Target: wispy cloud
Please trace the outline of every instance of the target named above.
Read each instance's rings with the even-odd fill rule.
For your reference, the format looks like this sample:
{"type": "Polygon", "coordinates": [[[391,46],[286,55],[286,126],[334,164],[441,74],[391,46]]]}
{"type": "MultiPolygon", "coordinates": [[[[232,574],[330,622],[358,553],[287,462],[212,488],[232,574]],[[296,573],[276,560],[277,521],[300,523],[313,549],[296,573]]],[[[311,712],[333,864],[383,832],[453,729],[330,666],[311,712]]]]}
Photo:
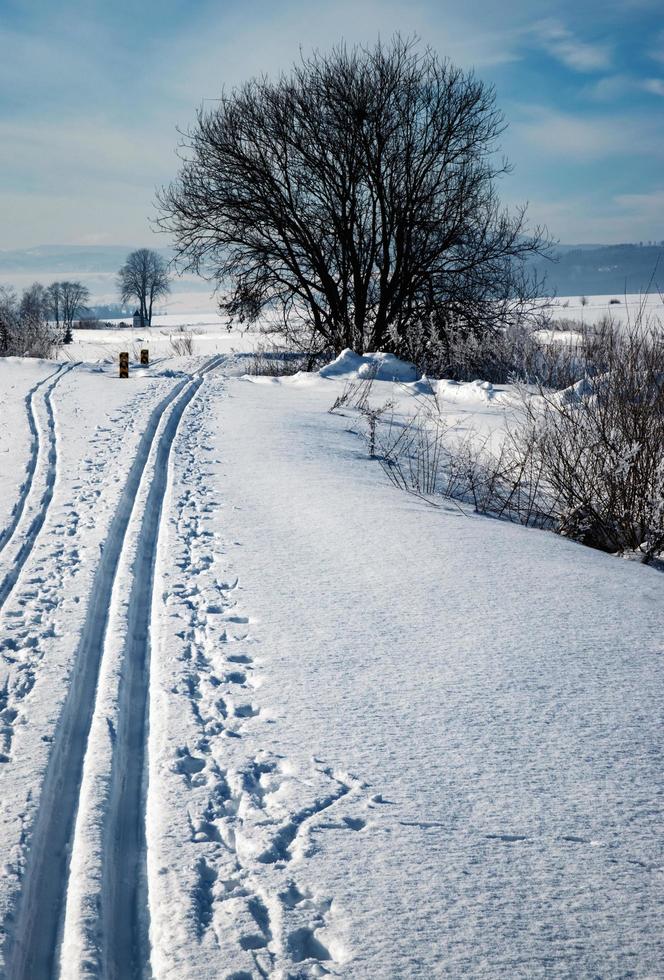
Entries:
{"type": "Polygon", "coordinates": [[[578,72],[592,72],[604,70],[610,67],[612,60],[612,54],[610,46],[604,43],[590,43],[579,38],[560,22],[556,20],[548,19],[537,23],[533,29],[533,34],[539,46],[543,48],[549,54],[567,67],[578,72]]]}
{"type": "Polygon", "coordinates": [[[545,223],[554,235],[567,243],[614,243],[653,239],[656,235],[652,218],[653,214],[661,213],[664,206],[664,189],[658,189],[650,193],[613,195],[615,196],[567,194],[559,198],[551,196],[531,200],[529,204],[529,217],[532,223],[545,223]]]}
{"type": "Polygon", "coordinates": [[[658,96],[664,96],[664,79],[652,77],[648,78],[624,74],[608,75],[587,86],[582,90],[584,95],[597,102],[614,102],[624,97],[639,92],[646,92],[658,96]]]}
{"type": "Polygon", "coordinates": [[[657,35],[654,41],[647,51],[650,58],[661,63],[664,63],[664,30],[661,30],[657,35]]]}
{"type": "Polygon", "coordinates": [[[537,149],[553,156],[583,162],[588,162],[616,155],[630,154],[634,152],[634,139],[638,136],[640,149],[644,152],[642,127],[632,118],[602,117],[591,117],[556,111],[546,106],[521,106],[521,119],[512,124],[514,131],[537,149]]]}
{"type": "Polygon", "coordinates": [[[623,208],[631,209],[640,214],[664,213],[664,187],[645,193],[633,193],[616,195],[613,199],[617,205],[623,208]]]}
{"type": "Polygon", "coordinates": [[[193,106],[204,97],[217,97],[223,85],[229,87],[257,74],[275,75],[289,68],[302,51],[307,53],[314,49],[327,50],[337,42],[373,44],[379,36],[386,41],[397,31],[406,36],[417,36],[462,67],[484,69],[514,62],[520,57],[521,28],[487,21],[483,27],[471,23],[464,12],[446,8],[443,18],[432,3],[409,0],[339,0],[333,4],[316,3],[314,17],[310,0],[288,0],[272,7],[259,20],[247,18],[241,9],[228,10],[221,6],[216,16],[208,17],[203,27],[194,23],[189,30],[156,46],[151,56],[159,63],[171,66],[163,79],[163,85],[179,99],[188,98],[193,106]]]}
{"type": "Polygon", "coordinates": [[[642,81],[642,88],[646,91],[659,96],[664,97],[664,79],[660,78],[650,78],[642,81]]]}

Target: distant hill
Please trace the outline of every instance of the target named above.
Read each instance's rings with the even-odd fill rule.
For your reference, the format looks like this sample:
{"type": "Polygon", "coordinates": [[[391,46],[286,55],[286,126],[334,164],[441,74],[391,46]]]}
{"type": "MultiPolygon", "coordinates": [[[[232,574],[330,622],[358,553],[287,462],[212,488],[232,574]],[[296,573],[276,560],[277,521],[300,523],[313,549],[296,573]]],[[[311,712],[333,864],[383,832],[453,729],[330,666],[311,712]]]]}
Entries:
{"type": "Polygon", "coordinates": [[[606,246],[598,245],[558,246],[554,251],[555,261],[537,260],[531,264],[539,275],[546,275],[548,289],[559,296],[600,295],[664,291],[664,241],[658,245],[623,244],[606,246]]]}
{"type": "MultiPolygon", "coordinates": [[[[116,273],[133,248],[129,246],[116,245],[100,246],[48,245],[18,250],[0,250],[0,273],[4,277],[14,272],[24,275],[30,273],[38,277],[40,273],[84,273],[93,274],[116,273]]],[[[168,260],[172,257],[172,250],[168,248],[153,248],[168,260]]]]}
{"type": "MultiPolygon", "coordinates": [[[[615,245],[558,245],[553,253],[557,261],[537,260],[530,264],[539,276],[545,275],[549,292],[561,296],[599,295],[664,291],[664,241],[658,245],[623,244],[615,245]]],[[[117,245],[93,246],[73,246],[51,245],[18,250],[0,250],[0,284],[12,283],[20,288],[35,280],[49,281],[66,276],[79,278],[87,283],[96,297],[110,301],[116,297],[115,276],[132,247],[117,245]]],[[[181,283],[174,283],[174,290],[184,288],[210,292],[210,286],[191,276],[186,276],[181,283]]],[[[173,257],[171,248],[161,247],[155,249],[168,260],[173,257]]]]}

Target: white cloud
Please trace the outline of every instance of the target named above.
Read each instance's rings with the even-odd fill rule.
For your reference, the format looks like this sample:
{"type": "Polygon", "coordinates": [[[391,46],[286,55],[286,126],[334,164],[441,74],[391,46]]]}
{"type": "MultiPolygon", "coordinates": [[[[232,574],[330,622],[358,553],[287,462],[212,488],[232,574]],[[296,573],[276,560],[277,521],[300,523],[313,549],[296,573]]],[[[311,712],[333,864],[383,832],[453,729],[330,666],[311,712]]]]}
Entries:
{"type": "Polygon", "coordinates": [[[613,101],[623,96],[631,90],[638,87],[636,81],[632,77],[622,74],[616,74],[604,77],[586,86],[582,90],[584,95],[598,102],[608,102],[613,101]]]}
{"type": "Polygon", "coordinates": [[[588,97],[599,102],[612,102],[628,94],[643,91],[659,96],[664,96],[664,78],[644,78],[623,74],[617,74],[604,77],[583,88],[583,93],[588,97]]]}
{"type": "Polygon", "coordinates": [[[224,85],[230,87],[256,74],[273,76],[290,67],[302,50],[305,54],[316,48],[326,50],[338,42],[373,44],[380,37],[386,41],[397,31],[406,36],[417,35],[441,54],[463,67],[483,68],[508,63],[518,58],[521,28],[487,22],[484,28],[463,12],[447,9],[444,13],[428,4],[406,0],[340,0],[332,4],[292,0],[271,6],[269,14],[258,21],[244,10],[226,11],[203,25],[194,22],[186,35],[162,43],[153,52],[154,61],[169,67],[163,76],[163,84],[180,100],[187,99],[193,108],[204,98],[216,98],[224,85]]]}
{"type": "Polygon", "coordinates": [[[611,119],[587,119],[542,107],[525,107],[526,119],[513,124],[513,129],[517,135],[522,135],[526,141],[548,154],[578,161],[589,161],[601,158],[625,148],[625,132],[611,119]]]}
{"type": "Polygon", "coordinates": [[[664,29],[658,33],[658,34],[648,52],[649,56],[654,60],[664,64],[664,29]]]}
{"type": "Polygon", "coordinates": [[[664,214],[664,187],[647,193],[632,193],[616,195],[613,199],[618,206],[631,211],[636,215],[640,217],[664,214]]]}
{"type": "Polygon", "coordinates": [[[538,198],[530,201],[528,213],[531,224],[541,223],[546,225],[552,235],[567,244],[596,242],[605,244],[636,241],[662,240],[661,222],[657,220],[664,206],[664,190],[658,190],[649,194],[627,194],[604,198],[600,195],[594,198],[589,195],[566,195],[562,199],[538,198]]]}
{"type": "Polygon", "coordinates": [[[522,117],[513,122],[511,129],[516,136],[550,157],[559,157],[569,161],[585,163],[615,157],[643,155],[651,154],[661,158],[664,154],[664,133],[660,127],[653,127],[651,117],[641,117],[633,114],[620,116],[582,116],[556,111],[544,106],[524,105],[516,108],[522,117]]]}
{"type": "Polygon", "coordinates": [[[607,69],[611,64],[612,59],[611,50],[608,45],[599,43],[590,43],[579,39],[561,23],[555,20],[543,20],[536,24],[532,31],[539,45],[551,55],[572,70],[579,72],[592,72],[607,69]]]}
{"type": "Polygon", "coordinates": [[[642,81],[642,88],[646,91],[656,95],[664,97],[664,79],[660,78],[652,78],[642,81]]]}

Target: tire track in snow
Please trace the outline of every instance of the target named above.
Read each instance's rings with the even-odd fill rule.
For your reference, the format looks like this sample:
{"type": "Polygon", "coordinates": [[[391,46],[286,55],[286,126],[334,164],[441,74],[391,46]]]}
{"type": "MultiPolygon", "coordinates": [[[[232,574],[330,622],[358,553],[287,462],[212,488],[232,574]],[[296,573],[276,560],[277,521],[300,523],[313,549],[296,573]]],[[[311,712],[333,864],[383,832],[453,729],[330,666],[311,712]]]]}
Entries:
{"type": "Polygon", "coordinates": [[[26,397],[29,426],[33,437],[27,476],[21,488],[10,523],[0,535],[0,551],[5,569],[4,576],[0,567],[0,611],[10,594],[33,548],[38,535],[44,523],[52,497],[57,473],[57,439],[51,394],[62,378],[77,365],[73,364],[60,368],[33,388],[26,397]],[[40,436],[35,409],[35,397],[43,386],[44,390],[43,400],[46,412],[46,441],[40,436]],[[43,470],[43,490],[39,477],[43,470]],[[15,541],[17,550],[11,555],[15,541]]]}
{"type": "MultiPolygon", "coordinates": [[[[91,595],[63,709],[42,789],[39,808],[31,836],[30,850],[8,957],[8,980],[44,980],[55,975],[57,951],[67,892],[70,846],[78,804],[86,748],[95,702],[97,684],[109,614],[109,604],[135,498],[163,415],[184,389],[197,383],[189,377],[177,384],[152,412],[140,441],[106,539],[91,591],[91,595]]],[[[199,375],[218,366],[224,358],[216,356],[206,364],[199,375]]]]}

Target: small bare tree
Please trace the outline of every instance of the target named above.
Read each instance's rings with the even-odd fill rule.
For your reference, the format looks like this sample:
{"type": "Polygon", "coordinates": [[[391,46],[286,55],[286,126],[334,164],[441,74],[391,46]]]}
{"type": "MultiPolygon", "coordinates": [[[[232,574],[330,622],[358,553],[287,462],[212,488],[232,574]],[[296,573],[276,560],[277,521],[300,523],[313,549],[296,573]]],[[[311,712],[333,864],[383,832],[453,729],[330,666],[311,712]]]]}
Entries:
{"type": "Polygon", "coordinates": [[[34,282],[32,285],[24,289],[20,300],[19,311],[21,320],[24,325],[42,323],[50,318],[50,301],[47,289],[40,282],[34,282]]]}
{"type": "Polygon", "coordinates": [[[52,285],[58,287],[60,315],[64,329],[63,343],[71,343],[73,338],[72,329],[74,320],[79,317],[87,310],[90,296],[89,289],[77,281],[63,281],[52,285]]]}
{"type": "Polygon", "coordinates": [[[159,253],[151,249],[143,248],[130,253],[118,274],[118,285],[121,301],[125,303],[134,299],[138,300],[142,326],[151,326],[154,302],[170,293],[168,267],[166,261],[159,253]]]}

